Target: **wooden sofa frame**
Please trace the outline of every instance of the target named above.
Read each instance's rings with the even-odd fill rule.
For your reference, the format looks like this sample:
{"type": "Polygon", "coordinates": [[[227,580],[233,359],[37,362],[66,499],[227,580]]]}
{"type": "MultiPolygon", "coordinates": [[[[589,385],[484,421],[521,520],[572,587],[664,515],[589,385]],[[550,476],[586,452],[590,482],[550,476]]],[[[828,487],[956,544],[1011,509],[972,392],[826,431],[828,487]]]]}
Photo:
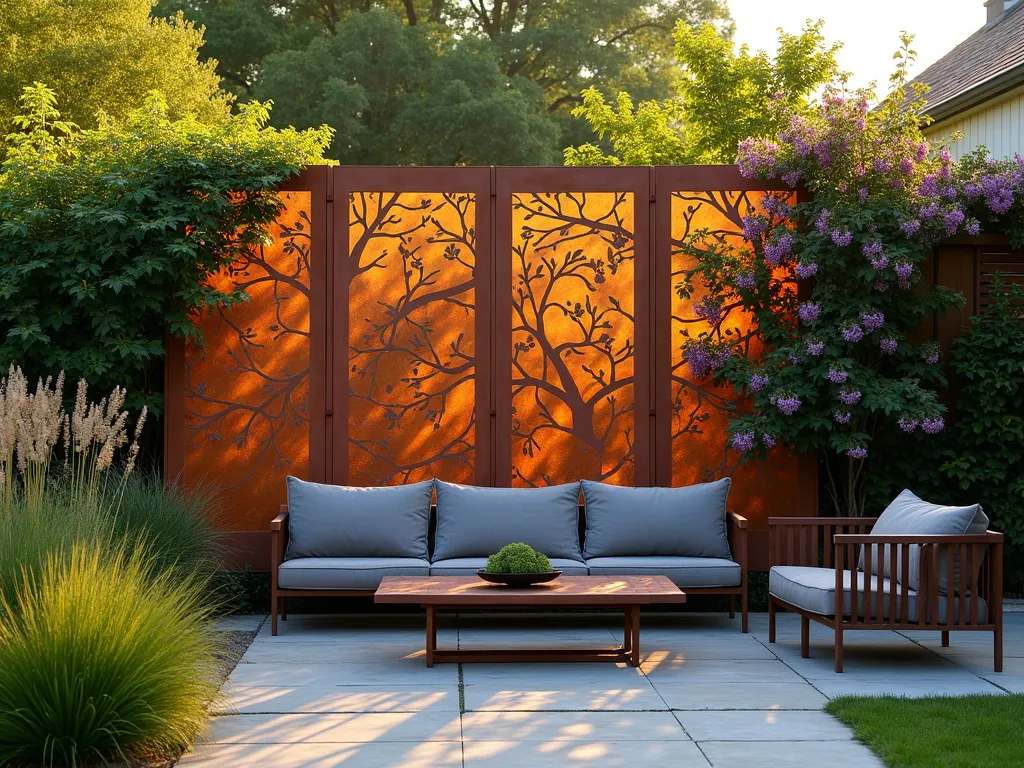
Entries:
{"type": "MultiPolygon", "coordinates": [[[[337,597],[374,595],[374,591],[356,590],[301,590],[281,588],[278,583],[278,572],[286,551],[288,540],[288,505],[282,505],[279,514],[270,522],[271,540],[271,635],[276,636],[278,632],[278,616],[280,612],[281,620],[287,620],[287,600],[291,597],[337,597]]],[[[726,595],[729,599],[729,618],[735,618],[736,598],[740,599],[742,633],[747,633],[749,629],[748,622],[749,603],[748,596],[748,522],[744,517],[730,511],[727,515],[727,534],[733,558],[741,567],[741,584],[735,587],[689,588],[685,590],[687,594],[707,594],[726,595]]]]}
{"type": "Polygon", "coordinates": [[[771,564],[835,568],[835,603],[832,615],[822,615],[802,609],[769,594],[769,642],[776,642],[776,609],[782,608],[801,615],[801,657],[809,658],[809,622],[813,620],[835,630],[834,660],[836,672],[843,672],[843,633],[847,630],[935,630],[941,632],[941,645],[948,648],[950,631],[992,631],[995,672],[1001,672],[1003,660],[1002,617],[1003,576],[1003,534],[994,531],[973,535],[874,535],[869,532],[878,518],[769,518],[769,551],[771,564]],[[920,584],[917,593],[917,621],[909,621],[909,555],[911,547],[920,547],[920,584]],[[844,570],[857,571],[858,547],[864,548],[863,585],[851,574],[850,614],[844,611],[844,570]],[[940,563],[945,559],[947,595],[940,595],[940,563]],[[983,558],[975,589],[970,587],[967,574],[973,574],[979,558],[983,558]],[[897,578],[876,578],[872,588],[872,575],[884,574],[886,552],[889,559],[889,573],[897,578]],[[940,622],[940,596],[946,598],[946,617],[940,622]],[[984,622],[979,614],[981,598],[988,604],[984,622]],[[960,558],[959,578],[955,578],[955,555],[960,558]]]}

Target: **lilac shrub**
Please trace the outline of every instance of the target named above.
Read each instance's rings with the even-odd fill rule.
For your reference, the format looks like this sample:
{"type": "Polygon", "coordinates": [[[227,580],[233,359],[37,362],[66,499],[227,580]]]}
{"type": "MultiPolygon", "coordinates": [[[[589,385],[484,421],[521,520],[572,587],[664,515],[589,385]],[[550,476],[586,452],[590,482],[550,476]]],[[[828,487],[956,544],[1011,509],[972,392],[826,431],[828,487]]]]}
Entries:
{"type": "Polygon", "coordinates": [[[753,406],[733,413],[731,447],[755,457],[777,442],[798,452],[817,451],[827,454],[827,487],[839,514],[864,515],[864,482],[873,440],[886,430],[928,436],[944,429],[944,409],[936,395],[945,384],[935,344],[910,341],[923,319],[961,305],[964,297],[942,286],[921,286],[921,268],[935,243],[951,235],[976,233],[988,215],[977,212],[980,205],[1005,213],[1021,186],[1013,168],[997,165],[997,180],[975,167],[972,186],[966,188],[946,146],[924,139],[912,109],[902,109],[902,87],[910,57],[906,46],[894,83],[896,92],[879,110],[869,111],[870,93],[827,90],[814,117],[792,115],[785,129],[772,139],[750,139],[739,144],[738,165],[744,177],[781,180],[779,193],[767,196],[760,209],[747,210],[742,227],[751,247],[740,250],[698,236],[692,249],[698,264],[692,279],[708,289],[708,301],[716,307],[739,306],[753,318],[758,353],[751,357],[716,326],[684,345],[693,374],[731,383],[753,406]],[[791,207],[787,187],[802,187],[811,193],[807,200],[791,207]]]}

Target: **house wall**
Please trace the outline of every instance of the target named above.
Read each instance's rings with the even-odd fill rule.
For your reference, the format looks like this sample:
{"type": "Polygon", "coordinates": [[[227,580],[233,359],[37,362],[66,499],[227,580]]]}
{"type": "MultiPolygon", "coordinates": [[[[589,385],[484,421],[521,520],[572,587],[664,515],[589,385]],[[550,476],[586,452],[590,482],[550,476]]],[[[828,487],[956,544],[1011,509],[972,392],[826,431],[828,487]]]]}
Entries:
{"type": "Polygon", "coordinates": [[[923,132],[931,139],[950,137],[959,130],[965,135],[951,145],[951,152],[957,160],[981,146],[986,147],[992,156],[999,159],[1012,157],[1016,154],[1024,155],[1024,85],[974,109],[930,126],[923,132]]]}

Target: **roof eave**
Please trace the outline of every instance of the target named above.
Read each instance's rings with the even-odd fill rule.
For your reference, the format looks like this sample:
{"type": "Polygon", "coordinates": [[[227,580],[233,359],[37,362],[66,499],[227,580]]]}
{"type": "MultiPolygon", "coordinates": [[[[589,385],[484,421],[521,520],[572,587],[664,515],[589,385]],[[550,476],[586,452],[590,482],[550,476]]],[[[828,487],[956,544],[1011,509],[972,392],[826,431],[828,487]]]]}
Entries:
{"type": "Polygon", "coordinates": [[[922,113],[931,117],[935,123],[943,122],[1015,88],[1024,83],[1024,62],[1002,71],[966,90],[938,103],[927,105],[922,113]]]}

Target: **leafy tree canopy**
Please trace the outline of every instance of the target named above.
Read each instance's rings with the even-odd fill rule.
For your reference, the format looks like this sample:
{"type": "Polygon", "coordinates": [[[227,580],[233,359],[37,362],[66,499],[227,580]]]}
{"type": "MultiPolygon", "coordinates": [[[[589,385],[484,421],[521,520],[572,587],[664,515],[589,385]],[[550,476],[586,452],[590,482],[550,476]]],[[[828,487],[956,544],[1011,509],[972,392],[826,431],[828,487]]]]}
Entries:
{"type": "Polygon", "coordinates": [[[675,55],[683,70],[670,99],[641,101],[636,107],[629,93],[621,91],[611,104],[600,90],[593,87],[584,92],[584,101],[573,113],[585,119],[608,147],[588,143],[565,150],[566,165],[734,163],[738,143],[745,138],[775,135],[783,126],[781,114],[808,113],[812,94],[839,75],[835,56],[840,46],[825,44],[820,22],[808,23],[798,36],[780,31],[778,52],[772,58],[762,51],[753,53],[744,45],[738,51],[709,24],[696,29],[680,23],[675,30],[675,55]]]}
{"type": "Polygon", "coordinates": [[[314,37],[305,47],[267,55],[253,92],[260,98],[273,100],[278,124],[306,126],[330,123],[338,132],[330,154],[345,163],[416,165],[498,164],[550,164],[557,161],[555,126],[543,114],[543,90],[525,78],[505,76],[499,68],[492,51],[473,39],[461,41],[438,54],[425,27],[410,26],[382,9],[351,15],[337,25],[335,34],[314,37]]]}
{"type": "Polygon", "coordinates": [[[57,95],[65,119],[86,127],[96,127],[100,110],[119,120],[144,101],[149,90],[159,90],[165,94],[169,118],[178,119],[191,112],[205,122],[227,118],[230,96],[221,90],[213,61],[198,62],[198,50],[203,44],[202,30],[178,15],[168,19],[150,17],[150,0],[21,0],[1,4],[0,13],[0,134],[6,133],[18,112],[21,89],[37,81],[47,83],[57,95]]]}
{"type": "Polygon", "coordinates": [[[498,138],[462,127],[453,149],[436,152],[438,135],[427,120],[410,134],[400,155],[382,157],[377,146],[339,141],[330,151],[347,162],[411,162],[408,153],[435,157],[430,162],[464,161],[549,163],[564,146],[593,137],[589,127],[569,114],[585,89],[627,90],[645,99],[665,98],[673,93],[680,71],[672,56],[672,28],[715,22],[715,35],[732,33],[725,0],[664,0],[642,4],[621,0],[415,0],[380,2],[345,0],[161,0],[158,12],[183,12],[187,18],[206,26],[206,42],[200,55],[219,61],[218,71],[234,94],[275,99],[275,124],[316,125],[325,115],[341,137],[354,122],[351,111],[335,115],[319,103],[323,98],[338,99],[350,110],[352,94],[340,95],[341,84],[352,85],[370,105],[389,105],[382,114],[358,113],[358,133],[378,131],[385,122],[390,129],[400,103],[417,99],[438,111],[449,109],[462,88],[471,103],[448,122],[468,118],[474,126],[505,125],[498,138]],[[398,49],[371,50],[357,34],[369,34],[398,43],[398,49]],[[506,154],[502,143],[526,129],[523,145],[506,154]],[[413,73],[408,57],[415,52],[424,69],[413,73]],[[530,114],[505,124],[514,106],[530,114]],[[296,88],[287,87],[289,74],[302,74],[296,88]],[[385,15],[407,30],[402,35],[384,20],[385,15]],[[541,132],[536,117],[552,125],[541,132]],[[468,147],[464,142],[474,137],[481,145],[468,147]],[[455,89],[447,78],[456,75],[455,89]]]}
{"type": "Polygon", "coordinates": [[[22,130],[8,137],[8,153],[0,169],[0,368],[17,361],[31,378],[63,369],[70,380],[85,379],[103,389],[126,385],[139,406],[143,401],[159,412],[162,400],[153,392],[152,365],[163,356],[165,329],[189,338],[198,335],[192,314],[245,299],[243,295],[222,295],[207,279],[264,239],[280,208],[273,188],[308,163],[320,161],[331,136],[329,128],[300,132],[267,128],[269,106],[254,101],[241,106],[238,114],[207,126],[190,115],[175,121],[158,91],[122,120],[105,119],[97,129],[82,130],[63,120],[53,91],[38,82],[23,92],[24,115],[16,120],[22,130]]]}

